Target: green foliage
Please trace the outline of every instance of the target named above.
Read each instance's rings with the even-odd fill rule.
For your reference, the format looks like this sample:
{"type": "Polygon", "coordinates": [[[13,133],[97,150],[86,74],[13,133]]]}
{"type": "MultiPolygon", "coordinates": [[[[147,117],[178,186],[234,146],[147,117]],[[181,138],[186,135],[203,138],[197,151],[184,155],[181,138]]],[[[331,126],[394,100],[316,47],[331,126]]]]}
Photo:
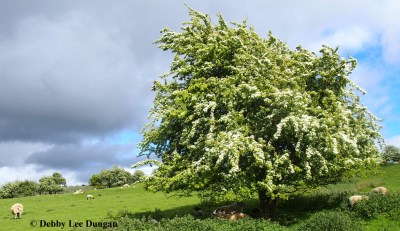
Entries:
{"type": "Polygon", "coordinates": [[[136,170],[133,174],[132,176],[132,180],[134,183],[141,182],[142,182],[147,178],[144,172],[140,170],[136,170]]]}
{"type": "Polygon", "coordinates": [[[356,216],[360,217],[364,219],[369,219],[376,218],[379,216],[384,216],[391,217],[400,218],[400,192],[391,192],[384,196],[379,194],[371,194],[368,200],[363,200],[358,203],[354,206],[352,211],[356,214],[356,216]]]}
{"type": "Polygon", "coordinates": [[[323,210],[341,208],[345,201],[347,207],[348,203],[348,199],[352,194],[353,192],[343,191],[341,192],[331,192],[327,193],[323,192],[318,192],[307,194],[296,195],[288,200],[283,202],[281,206],[282,208],[292,210],[306,211],[306,212],[323,210]]]}
{"type": "Polygon", "coordinates": [[[8,198],[23,197],[36,195],[38,191],[38,185],[36,182],[32,181],[24,180],[26,181],[21,181],[9,182],[2,186],[0,190],[0,197],[3,198],[8,198]]]}
{"type": "Polygon", "coordinates": [[[383,158],[386,162],[395,161],[399,162],[400,160],[400,148],[397,147],[393,145],[387,145],[384,150],[382,154],[383,156],[383,158]]]}
{"type": "Polygon", "coordinates": [[[55,181],[56,184],[61,186],[65,187],[67,186],[66,181],[66,179],[62,177],[61,173],[55,172],[54,172],[52,176],[54,181],[55,181]]]}
{"type": "Polygon", "coordinates": [[[41,194],[54,194],[59,193],[64,191],[64,189],[61,185],[57,184],[56,179],[53,178],[53,176],[45,176],[40,179],[39,182],[38,192],[41,194]]]}
{"type": "Polygon", "coordinates": [[[53,176],[47,176],[43,177],[39,180],[39,184],[38,191],[40,194],[54,194],[63,192],[66,185],[66,179],[62,177],[61,173],[55,172],[51,175],[53,176]]]}
{"type": "Polygon", "coordinates": [[[202,220],[198,220],[189,215],[182,217],[178,217],[171,219],[166,219],[160,220],[156,224],[153,218],[131,219],[127,217],[124,217],[119,220],[117,229],[111,229],[114,230],[122,230],[165,231],[218,231],[222,230],[227,231],[240,231],[244,230],[249,231],[277,231],[290,230],[287,228],[279,225],[279,224],[264,220],[259,220],[245,219],[237,221],[233,221],[217,219],[212,219],[210,218],[202,220]]]}
{"type": "Polygon", "coordinates": [[[299,230],[306,231],[346,231],[351,230],[355,231],[360,230],[358,223],[352,219],[350,215],[347,213],[339,211],[322,211],[313,214],[308,220],[304,222],[304,223],[299,230]]]}
{"type": "Polygon", "coordinates": [[[89,185],[93,186],[96,188],[110,188],[122,186],[125,184],[129,184],[133,183],[133,177],[131,173],[117,166],[113,166],[113,169],[103,170],[98,174],[94,174],[89,180],[89,185]]]}
{"type": "Polygon", "coordinates": [[[37,183],[33,181],[26,180],[24,181],[19,182],[18,188],[17,189],[17,193],[18,197],[22,197],[33,196],[37,194],[38,190],[38,183],[37,183]]]}
{"type": "Polygon", "coordinates": [[[2,198],[12,198],[17,196],[18,181],[14,182],[8,182],[2,186],[2,188],[0,190],[0,194],[2,198]]]}
{"type": "Polygon", "coordinates": [[[365,92],[348,77],[356,65],[356,60],[339,57],[336,49],[323,46],[318,55],[299,46],[293,50],[270,33],[265,40],[247,26],[246,22],[233,24],[230,28],[220,14],[218,23],[214,24],[209,16],[189,9],[191,21],[184,24],[180,33],[164,28],[161,38],[156,41],[161,49],[170,51],[175,54],[169,73],[161,77],[161,81],[155,81],[152,89],[157,93],[150,114],[151,121],[143,130],[143,139],[140,145],[142,154],[149,158],[154,156],[159,160],[146,161],[142,163],[157,163],[159,167],[147,182],[147,188],[154,191],[175,192],[181,195],[188,195],[197,191],[205,198],[238,199],[250,198],[258,193],[264,204],[278,198],[286,199],[292,191],[307,187],[311,188],[337,182],[363,171],[377,167],[379,156],[376,144],[382,141],[379,131],[378,120],[360,103],[359,92],[365,92]]]}

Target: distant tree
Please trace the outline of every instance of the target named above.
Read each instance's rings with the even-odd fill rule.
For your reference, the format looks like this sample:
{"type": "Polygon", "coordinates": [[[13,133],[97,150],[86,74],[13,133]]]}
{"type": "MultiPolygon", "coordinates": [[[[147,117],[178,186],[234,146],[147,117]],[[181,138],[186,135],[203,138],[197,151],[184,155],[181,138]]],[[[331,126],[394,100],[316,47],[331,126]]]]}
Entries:
{"type": "Polygon", "coordinates": [[[45,176],[40,179],[39,182],[38,192],[41,194],[54,194],[59,193],[64,191],[64,188],[60,185],[56,181],[53,176],[45,176]]]}
{"type": "Polygon", "coordinates": [[[17,181],[13,182],[8,182],[4,184],[0,190],[0,194],[1,198],[13,198],[17,196],[17,190],[19,182],[17,181]]]}
{"type": "Polygon", "coordinates": [[[52,176],[54,180],[56,183],[57,184],[61,186],[65,187],[67,186],[66,181],[66,179],[62,177],[61,173],[55,172],[54,172],[52,176]]]}
{"type": "Polygon", "coordinates": [[[379,121],[360,101],[360,96],[366,93],[348,77],[356,66],[356,59],[340,57],[336,49],[323,46],[318,54],[298,46],[293,49],[270,33],[267,38],[262,38],[244,22],[234,23],[231,28],[219,14],[217,23],[211,22],[211,17],[190,9],[191,20],[183,25],[180,31],[164,29],[158,43],[160,48],[175,54],[169,73],[162,76],[152,87],[156,94],[153,107],[150,112],[150,123],[143,128],[143,139],[140,144],[141,154],[151,158],[132,167],[148,163],[158,164],[158,168],[146,182],[146,188],[154,191],[175,192],[185,196],[198,191],[203,198],[216,198],[220,200],[244,200],[258,195],[262,218],[276,218],[277,199],[287,199],[291,193],[337,182],[378,166],[379,154],[377,145],[382,143],[379,121]]]}
{"type": "Polygon", "coordinates": [[[400,148],[397,147],[393,145],[387,145],[384,150],[383,153],[383,159],[386,161],[400,161],[400,148]]]}
{"type": "Polygon", "coordinates": [[[132,179],[133,183],[140,182],[144,181],[146,178],[146,174],[141,170],[136,170],[133,174],[132,179]]]}
{"type": "Polygon", "coordinates": [[[9,182],[4,185],[3,186],[0,190],[0,197],[3,198],[8,198],[23,197],[36,195],[38,191],[38,185],[37,183],[33,181],[26,180],[24,181],[19,181],[9,182]]]}
{"type": "Polygon", "coordinates": [[[38,187],[39,187],[38,183],[37,183],[33,181],[25,180],[18,183],[17,193],[18,197],[34,196],[35,195],[38,193],[38,187]]]}
{"type": "Polygon", "coordinates": [[[89,185],[98,188],[109,188],[123,186],[121,185],[132,183],[133,178],[131,173],[117,166],[113,166],[113,169],[103,170],[100,173],[92,175],[92,176],[89,180],[89,185]]]}

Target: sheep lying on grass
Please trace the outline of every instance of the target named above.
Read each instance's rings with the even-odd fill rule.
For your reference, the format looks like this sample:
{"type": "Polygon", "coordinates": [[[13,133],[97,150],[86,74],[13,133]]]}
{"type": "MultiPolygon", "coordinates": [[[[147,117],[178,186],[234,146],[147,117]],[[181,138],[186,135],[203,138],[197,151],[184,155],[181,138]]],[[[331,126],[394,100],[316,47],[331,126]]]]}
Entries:
{"type": "Polygon", "coordinates": [[[18,217],[20,220],[22,217],[23,209],[23,205],[19,203],[14,204],[11,208],[11,212],[14,216],[14,220],[15,219],[18,217]]]}
{"type": "Polygon", "coordinates": [[[349,199],[350,206],[352,207],[357,203],[362,200],[368,200],[369,198],[368,196],[360,195],[353,195],[355,196],[351,196],[349,199]]]}
{"type": "Polygon", "coordinates": [[[94,196],[90,194],[87,195],[87,200],[94,199],[94,196]]]}
{"type": "Polygon", "coordinates": [[[76,190],[73,194],[82,194],[83,192],[83,190],[81,189],[76,190]]]}
{"type": "Polygon", "coordinates": [[[241,213],[243,212],[244,204],[245,206],[244,202],[234,202],[233,204],[226,206],[218,207],[213,213],[217,211],[218,210],[223,211],[227,214],[236,213],[241,213]]]}
{"type": "Polygon", "coordinates": [[[381,195],[386,195],[388,191],[387,188],[383,187],[377,187],[373,189],[372,192],[374,193],[383,194],[381,195]]]}
{"type": "Polygon", "coordinates": [[[251,218],[250,216],[241,212],[239,213],[232,212],[228,214],[223,210],[221,209],[216,209],[213,213],[213,215],[214,217],[226,219],[231,220],[239,220],[245,218],[251,218]]]}

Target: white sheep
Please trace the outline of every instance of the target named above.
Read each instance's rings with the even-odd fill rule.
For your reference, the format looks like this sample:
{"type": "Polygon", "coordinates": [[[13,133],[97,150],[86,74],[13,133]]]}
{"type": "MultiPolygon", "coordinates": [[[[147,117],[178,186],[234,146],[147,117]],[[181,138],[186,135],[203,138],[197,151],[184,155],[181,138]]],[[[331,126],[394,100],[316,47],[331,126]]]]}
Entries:
{"type": "Polygon", "coordinates": [[[87,195],[87,200],[94,199],[94,196],[90,194],[87,195]]]}
{"type": "Polygon", "coordinates": [[[386,195],[388,191],[387,188],[383,187],[377,187],[373,189],[372,192],[374,193],[383,194],[381,195],[386,195]]]}
{"type": "Polygon", "coordinates": [[[239,220],[245,218],[251,218],[250,216],[241,212],[239,213],[234,212],[228,213],[227,214],[224,210],[218,209],[216,209],[213,213],[214,216],[218,218],[221,218],[231,220],[239,220]]]}
{"type": "Polygon", "coordinates": [[[122,188],[120,189],[128,188],[131,186],[129,184],[125,184],[119,188],[122,188]]]}
{"type": "Polygon", "coordinates": [[[81,189],[76,190],[73,194],[82,194],[83,192],[83,190],[81,189]]]}
{"type": "Polygon", "coordinates": [[[23,209],[23,205],[19,203],[14,204],[11,208],[11,212],[14,216],[15,220],[18,217],[20,220],[22,217],[23,209]]]}
{"type": "Polygon", "coordinates": [[[244,202],[234,202],[233,204],[226,206],[219,207],[215,210],[214,210],[213,214],[218,211],[223,211],[227,214],[234,213],[241,213],[243,212],[244,204],[245,206],[244,202]]]}
{"type": "Polygon", "coordinates": [[[349,199],[350,206],[352,207],[357,203],[362,200],[368,200],[369,198],[368,196],[360,195],[353,195],[355,196],[351,196],[349,199]]]}

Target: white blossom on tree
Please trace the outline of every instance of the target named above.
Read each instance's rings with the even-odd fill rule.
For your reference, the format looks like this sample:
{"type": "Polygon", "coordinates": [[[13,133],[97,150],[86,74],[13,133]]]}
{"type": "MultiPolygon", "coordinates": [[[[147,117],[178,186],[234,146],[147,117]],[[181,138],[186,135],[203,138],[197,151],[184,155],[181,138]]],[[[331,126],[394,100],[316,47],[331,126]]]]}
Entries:
{"type": "Polygon", "coordinates": [[[318,55],[299,46],[293,50],[270,33],[264,40],[245,23],[234,23],[230,28],[219,14],[219,23],[213,24],[209,16],[189,9],[191,21],[184,23],[180,33],[164,28],[161,38],[156,42],[161,49],[175,53],[170,72],[154,83],[153,89],[157,94],[149,117],[151,121],[142,131],[141,154],[156,160],[143,163],[157,163],[158,168],[145,184],[148,189],[156,191],[175,192],[186,196],[195,191],[205,198],[233,199],[240,200],[259,195],[261,213],[266,217],[274,217],[276,210],[276,202],[278,198],[286,199],[291,192],[303,188],[311,188],[337,182],[358,172],[376,166],[379,156],[377,145],[381,143],[379,120],[360,103],[360,95],[366,93],[348,77],[356,65],[356,59],[339,57],[336,49],[323,46],[318,55]]]}

